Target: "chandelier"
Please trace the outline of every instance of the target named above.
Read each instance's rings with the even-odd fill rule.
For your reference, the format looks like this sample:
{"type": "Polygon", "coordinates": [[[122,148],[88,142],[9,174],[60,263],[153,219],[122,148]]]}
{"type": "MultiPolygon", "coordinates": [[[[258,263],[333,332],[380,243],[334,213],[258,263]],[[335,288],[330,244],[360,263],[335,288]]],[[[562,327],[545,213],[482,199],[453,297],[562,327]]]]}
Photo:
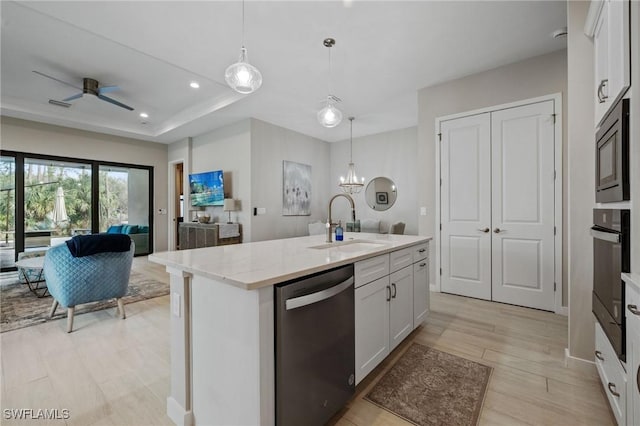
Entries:
{"type": "Polygon", "coordinates": [[[352,138],[352,130],[354,117],[349,117],[350,125],[350,161],[348,165],[348,171],[346,177],[341,176],[339,185],[345,193],[351,194],[355,194],[360,192],[364,186],[365,177],[358,178],[355,171],[355,166],[352,159],[352,147],[353,143],[352,138]]]}

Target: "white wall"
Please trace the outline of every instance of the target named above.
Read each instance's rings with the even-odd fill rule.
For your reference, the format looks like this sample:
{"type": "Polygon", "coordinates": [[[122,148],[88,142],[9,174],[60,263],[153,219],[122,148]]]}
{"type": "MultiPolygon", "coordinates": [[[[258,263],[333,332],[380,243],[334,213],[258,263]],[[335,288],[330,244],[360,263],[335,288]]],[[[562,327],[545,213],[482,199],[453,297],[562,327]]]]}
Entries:
{"type": "MultiPolygon", "coordinates": [[[[405,234],[418,235],[418,188],[417,139],[418,131],[417,126],[353,139],[353,159],[358,176],[365,176],[365,187],[373,178],[382,176],[391,179],[397,186],[398,190],[396,203],[389,209],[385,211],[375,211],[366,204],[364,194],[364,188],[361,193],[353,195],[356,206],[356,219],[374,219],[390,223],[402,221],[406,223],[405,234]]],[[[338,185],[339,176],[346,176],[349,159],[349,140],[331,143],[331,172],[328,179],[331,195],[342,192],[338,185]]],[[[344,223],[351,220],[351,210],[346,200],[337,199],[334,203],[332,214],[335,223],[340,219],[344,223]]],[[[357,117],[353,123],[355,128],[357,124],[357,117]]]]}
{"type": "Polygon", "coordinates": [[[90,132],[7,117],[2,116],[0,120],[0,125],[2,136],[2,149],[7,150],[84,159],[105,161],[150,166],[154,167],[154,202],[152,208],[154,212],[154,251],[167,251],[167,215],[158,215],[158,208],[167,208],[167,145],[90,132]]]}
{"type": "Polygon", "coordinates": [[[328,184],[331,180],[330,148],[327,142],[258,120],[251,119],[251,153],[252,187],[251,205],[247,208],[260,207],[266,208],[267,215],[252,216],[252,240],[257,241],[307,235],[309,222],[317,220],[325,220],[329,191],[328,184]],[[282,216],[283,160],[291,161],[310,165],[312,172],[311,216],[282,216]]]}
{"type": "MultiPolygon", "coordinates": [[[[556,93],[563,93],[563,117],[567,116],[566,98],[567,94],[567,51],[561,50],[458,79],[422,89],[418,93],[418,194],[418,206],[427,206],[427,216],[419,216],[418,226],[419,234],[434,236],[436,231],[435,214],[436,185],[435,166],[437,159],[435,155],[436,132],[435,119],[439,117],[545,95],[556,93]]],[[[567,199],[566,195],[567,179],[566,123],[563,129],[563,168],[564,172],[563,191],[565,195],[563,203],[563,259],[565,259],[563,271],[563,306],[567,301],[567,209],[567,199]]],[[[431,256],[430,281],[435,283],[435,256],[431,256]]]]}
{"type": "MultiPolygon", "coordinates": [[[[191,163],[189,168],[186,163],[184,170],[185,175],[216,170],[224,170],[225,198],[235,198],[242,210],[232,213],[232,220],[241,223],[243,228],[243,242],[252,241],[251,209],[250,209],[252,185],[251,178],[252,171],[249,159],[251,154],[251,120],[244,120],[239,122],[196,137],[192,137],[190,157],[191,163]]],[[[228,213],[223,211],[223,207],[213,206],[205,209],[215,221],[227,221],[228,213]]],[[[191,218],[189,211],[192,207],[185,202],[185,222],[191,218]]],[[[189,187],[188,183],[185,187],[186,192],[189,187]]]]}

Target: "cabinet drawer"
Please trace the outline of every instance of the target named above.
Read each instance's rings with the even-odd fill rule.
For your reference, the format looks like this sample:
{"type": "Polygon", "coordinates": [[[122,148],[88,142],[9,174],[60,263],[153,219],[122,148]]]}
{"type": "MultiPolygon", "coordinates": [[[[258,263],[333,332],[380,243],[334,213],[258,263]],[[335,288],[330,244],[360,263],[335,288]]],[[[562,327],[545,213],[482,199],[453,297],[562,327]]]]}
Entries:
{"type": "Polygon", "coordinates": [[[389,274],[390,270],[390,263],[389,254],[385,254],[361,261],[355,263],[354,269],[355,281],[355,288],[356,288],[389,274]]]}
{"type": "Polygon", "coordinates": [[[394,272],[406,267],[413,263],[413,247],[403,249],[399,250],[390,253],[390,272],[394,272]]]}
{"type": "Polygon", "coordinates": [[[413,262],[417,262],[420,260],[426,259],[428,256],[428,243],[424,243],[416,246],[412,247],[413,251],[413,262]]]}
{"type": "Polygon", "coordinates": [[[596,322],[595,327],[596,366],[606,395],[613,412],[619,425],[626,425],[626,374],[600,324],[596,322]]]}

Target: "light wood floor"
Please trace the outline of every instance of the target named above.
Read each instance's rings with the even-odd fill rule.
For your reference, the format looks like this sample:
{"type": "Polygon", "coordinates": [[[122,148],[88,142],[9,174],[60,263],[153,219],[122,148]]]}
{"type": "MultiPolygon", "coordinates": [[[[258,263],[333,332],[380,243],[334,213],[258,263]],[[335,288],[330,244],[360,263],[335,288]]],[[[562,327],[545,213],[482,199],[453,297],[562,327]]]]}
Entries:
{"type": "MultiPolygon", "coordinates": [[[[169,296],[132,304],[126,305],[127,320],[117,319],[115,309],[76,316],[72,334],[65,333],[66,321],[61,320],[0,334],[1,377],[0,424],[115,425],[173,425],[165,414],[169,383],[169,296]],[[70,419],[55,421],[7,421],[3,410],[9,408],[30,408],[69,409],[70,419]]],[[[554,425],[614,425],[614,420],[600,386],[595,368],[591,366],[564,364],[564,349],[567,345],[567,322],[565,317],[539,311],[442,294],[432,294],[432,311],[425,325],[418,329],[358,386],[356,396],[332,422],[342,426],[401,425],[408,423],[362,399],[366,393],[413,341],[492,366],[493,371],[480,420],[482,425],[515,425],[519,424],[554,425]]],[[[144,258],[135,258],[134,269],[168,283],[168,277],[163,267],[150,263],[144,258]]]]}

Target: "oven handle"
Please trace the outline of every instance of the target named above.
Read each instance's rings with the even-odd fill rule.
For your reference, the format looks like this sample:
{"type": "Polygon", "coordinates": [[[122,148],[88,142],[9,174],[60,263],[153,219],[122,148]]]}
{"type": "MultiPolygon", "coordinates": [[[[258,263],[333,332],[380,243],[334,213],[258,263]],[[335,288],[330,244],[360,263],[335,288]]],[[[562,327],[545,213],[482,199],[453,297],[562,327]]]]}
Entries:
{"type": "Polygon", "coordinates": [[[305,306],[325,300],[334,296],[349,288],[354,282],[354,278],[352,277],[334,286],[318,292],[286,300],[285,304],[286,306],[286,310],[294,309],[305,306]]]}
{"type": "Polygon", "coordinates": [[[616,243],[620,243],[620,234],[616,232],[617,233],[606,232],[596,229],[592,227],[590,231],[591,235],[595,238],[606,241],[616,243]]]}

